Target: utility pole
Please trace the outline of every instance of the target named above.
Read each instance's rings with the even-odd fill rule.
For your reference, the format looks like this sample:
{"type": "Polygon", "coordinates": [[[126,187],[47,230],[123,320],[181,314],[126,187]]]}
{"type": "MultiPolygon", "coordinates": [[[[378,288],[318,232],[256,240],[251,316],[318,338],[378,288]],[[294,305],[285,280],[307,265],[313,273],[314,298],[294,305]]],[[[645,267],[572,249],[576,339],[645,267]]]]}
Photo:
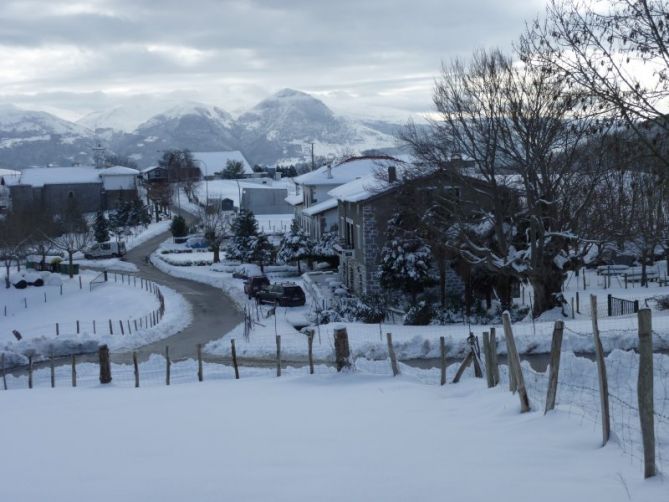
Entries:
{"type": "Polygon", "coordinates": [[[315,167],[314,152],[314,142],[312,142],[310,143],[311,147],[311,171],[314,171],[315,167]]]}

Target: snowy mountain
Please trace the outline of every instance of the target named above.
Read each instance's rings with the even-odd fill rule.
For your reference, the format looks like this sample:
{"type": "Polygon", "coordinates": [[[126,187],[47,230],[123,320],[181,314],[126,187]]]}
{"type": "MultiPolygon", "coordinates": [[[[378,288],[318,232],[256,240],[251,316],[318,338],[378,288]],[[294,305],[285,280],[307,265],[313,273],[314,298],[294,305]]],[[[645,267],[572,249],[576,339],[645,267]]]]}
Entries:
{"type": "Polygon", "coordinates": [[[271,164],[303,161],[310,157],[312,142],[317,156],[392,147],[396,144],[391,125],[377,121],[355,121],[335,115],[323,102],[305,93],[289,89],[284,89],[259,103],[236,120],[222,108],[196,102],[186,102],[170,106],[155,114],[160,103],[153,102],[134,106],[127,105],[88,114],[75,124],[43,112],[30,112],[10,106],[0,107],[0,167],[21,168],[29,165],[50,163],[68,165],[74,162],[91,162],[91,147],[99,141],[111,152],[134,158],[140,167],[151,165],[159,158],[163,149],[186,148],[195,151],[241,150],[251,163],[271,164]]]}
{"type": "Polygon", "coordinates": [[[262,101],[250,110],[239,117],[235,124],[235,132],[240,141],[241,149],[252,162],[269,164],[282,161],[288,162],[302,160],[310,155],[310,143],[314,143],[314,150],[319,155],[336,154],[348,149],[357,151],[394,145],[394,138],[379,131],[374,130],[358,122],[353,122],[337,116],[322,102],[308,94],[290,89],[285,89],[262,101]]]}
{"type": "Polygon", "coordinates": [[[0,167],[26,167],[32,165],[45,165],[49,163],[68,165],[88,160],[94,143],[93,133],[87,128],[59,118],[46,112],[24,110],[12,105],[0,105],[0,167]]]}

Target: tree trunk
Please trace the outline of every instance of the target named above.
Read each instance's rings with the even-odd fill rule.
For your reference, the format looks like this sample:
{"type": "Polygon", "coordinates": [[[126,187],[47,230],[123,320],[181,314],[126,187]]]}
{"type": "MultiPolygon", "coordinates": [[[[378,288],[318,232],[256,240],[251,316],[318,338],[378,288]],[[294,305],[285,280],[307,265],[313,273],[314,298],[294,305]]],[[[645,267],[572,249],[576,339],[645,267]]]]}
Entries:
{"type": "Polygon", "coordinates": [[[217,245],[213,247],[213,254],[214,252],[213,259],[213,263],[220,263],[220,247],[217,245]]]}
{"type": "Polygon", "coordinates": [[[298,274],[301,275],[301,267],[300,258],[299,260],[298,258],[297,263],[298,274]]]}
{"type": "Polygon", "coordinates": [[[562,306],[562,293],[563,275],[561,271],[546,271],[544,275],[530,278],[530,282],[533,288],[533,317],[538,317],[544,312],[553,308],[562,306]]]}
{"type": "Polygon", "coordinates": [[[641,286],[643,287],[647,285],[647,253],[643,251],[641,259],[641,286]]]}
{"type": "Polygon", "coordinates": [[[440,300],[442,308],[445,308],[446,304],[446,259],[441,256],[438,260],[439,278],[440,300]]]}
{"type": "Polygon", "coordinates": [[[9,280],[10,270],[10,265],[5,264],[6,267],[5,284],[6,289],[8,289],[11,287],[10,278],[9,280]]]}

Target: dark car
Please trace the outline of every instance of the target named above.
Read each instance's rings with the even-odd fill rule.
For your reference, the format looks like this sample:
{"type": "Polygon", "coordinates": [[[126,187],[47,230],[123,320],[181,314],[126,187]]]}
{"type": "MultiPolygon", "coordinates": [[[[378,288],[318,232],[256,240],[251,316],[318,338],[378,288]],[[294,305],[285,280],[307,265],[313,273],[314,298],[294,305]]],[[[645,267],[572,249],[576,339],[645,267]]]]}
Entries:
{"type": "Polygon", "coordinates": [[[294,283],[283,283],[279,284],[272,284],[262,289],[256,293],[256,298],[262,303],[269,303],[287,307],[298,306],[304,306],[306,301],[304,292],[300,286],[294,283]]]}
{"type": "Polygon", "coordinates": [[[248,298],[254,298],[261,289],[266,287],[270,285],[269,279],[265,276],[253,276],[247,278],[244,282],[244,291],[248,298]]]}

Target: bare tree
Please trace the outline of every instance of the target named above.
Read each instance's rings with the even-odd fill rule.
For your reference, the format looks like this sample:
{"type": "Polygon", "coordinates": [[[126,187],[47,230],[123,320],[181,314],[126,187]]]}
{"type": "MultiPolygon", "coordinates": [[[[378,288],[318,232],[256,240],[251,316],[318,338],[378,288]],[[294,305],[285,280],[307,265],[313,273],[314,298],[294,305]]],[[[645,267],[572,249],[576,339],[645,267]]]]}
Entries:
{"type": "Polygon", "coordinates": [[[83,251],[93,240],[93,235],[74,197],[70,197],[60,223],[60,231],[58,235],[50,237],[45,235],[50,241],[54,247],[66,253],[68,257],[68,271],[71,279],[73,276],[73,255],[77,252],[83,251]]]}
{"type": "Polygon", "coordinates": [[[19,259],[30,237],[28,226],[23,224],[25,223],[18,213],[11,213],[3,219],[0,219],[0,258],[5,268],[5,287],[10,289],[10,274],[12,263],[19,263],[19,259]]]}
{"type": "Polygon", "coordinates": [[[232,219],[231,214],[220,210],[220,203],[216,208],[212,207],[202,208],[199,213],[199,218],[203,228],[204,237],[214,254],[213,263],[220,263],[220,248],[226,236],[230,235],[232,219]]]}

